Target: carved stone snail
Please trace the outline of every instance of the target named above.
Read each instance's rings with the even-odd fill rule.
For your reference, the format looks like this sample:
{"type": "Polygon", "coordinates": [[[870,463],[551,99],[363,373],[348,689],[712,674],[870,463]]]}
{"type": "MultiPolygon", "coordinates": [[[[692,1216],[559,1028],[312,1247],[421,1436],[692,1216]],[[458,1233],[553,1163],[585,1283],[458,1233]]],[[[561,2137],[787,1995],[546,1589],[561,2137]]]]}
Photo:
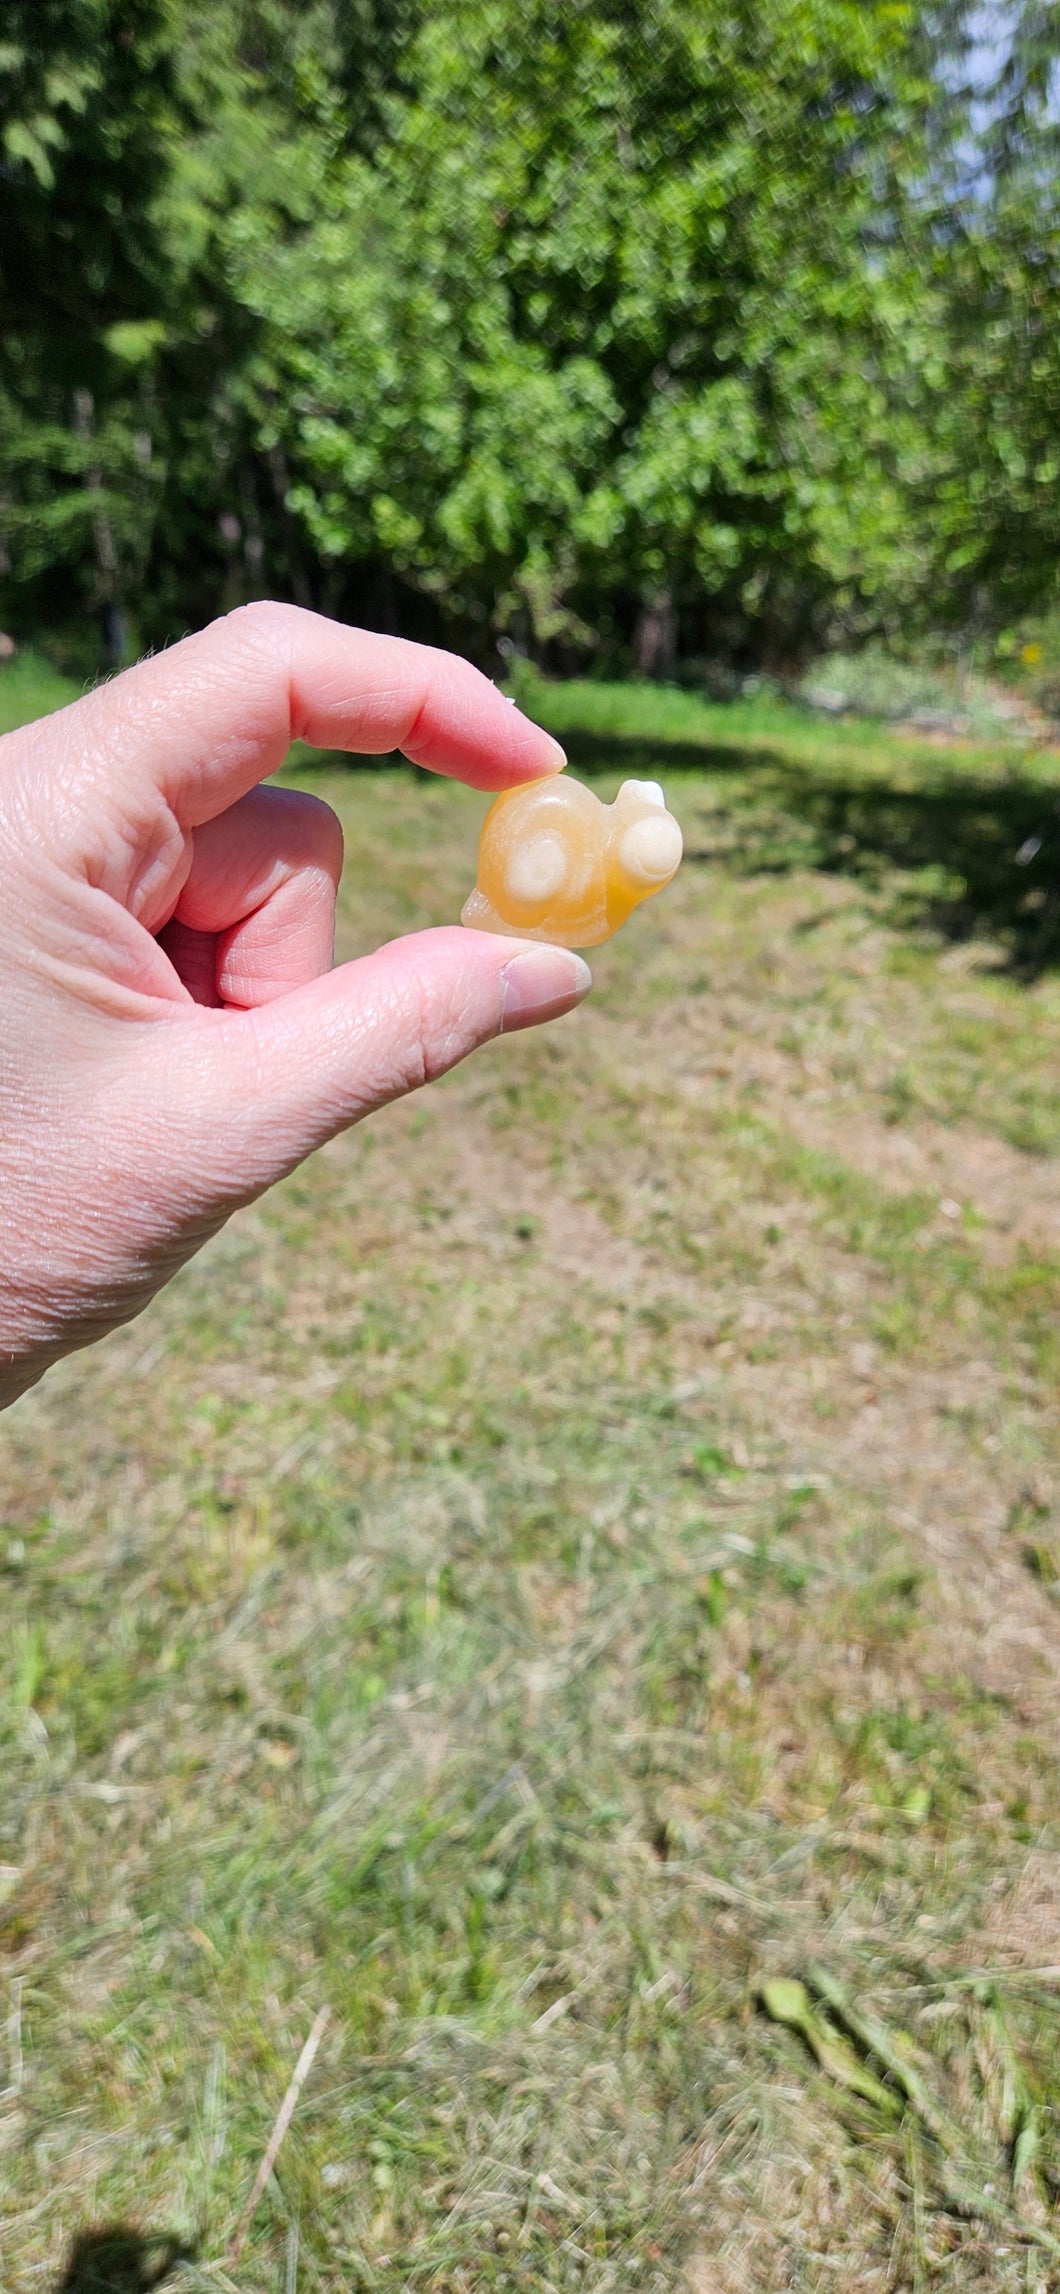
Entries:
{"type": "Polygon", "coordinates": [[[595,945],[613,936],[638,904],[663,888],[679,867],[683,848],[680,826],[666,810],[663,793],[657,782],[626,780],[610,807],[585,786],[563,773],[503,792],[487,813],[480,837],[477,886],[463,907],[461,921],[465,926],[578,948],[595,945]]]}

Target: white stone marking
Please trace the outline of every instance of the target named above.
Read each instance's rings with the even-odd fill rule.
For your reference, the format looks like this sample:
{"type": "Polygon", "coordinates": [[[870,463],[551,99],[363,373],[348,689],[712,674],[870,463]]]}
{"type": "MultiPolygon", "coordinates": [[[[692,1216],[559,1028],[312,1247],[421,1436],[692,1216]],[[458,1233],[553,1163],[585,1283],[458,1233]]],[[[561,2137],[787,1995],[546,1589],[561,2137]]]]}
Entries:
{"type": "Polygon", "coordinates": [[[543,835],[535,838],[512,854],[507,864],[506,873],[508,889],[512,897],[519,902],[535,903],[549,899],[560,889],[567,871],[567,856],[562,842],[555,836],[543,835]]]}

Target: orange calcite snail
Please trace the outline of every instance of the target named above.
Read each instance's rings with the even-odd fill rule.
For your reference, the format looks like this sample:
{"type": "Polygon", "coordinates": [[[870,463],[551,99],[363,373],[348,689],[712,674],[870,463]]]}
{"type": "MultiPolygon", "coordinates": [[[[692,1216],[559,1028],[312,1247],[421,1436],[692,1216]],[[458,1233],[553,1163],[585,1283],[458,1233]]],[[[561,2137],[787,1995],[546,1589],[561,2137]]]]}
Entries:
{"type": "Polygon", "coordinates": [[[590,790],[564,773],[505,791],[493,803],[482,827],[476,888],[462,908],[464,926],[574,947],[594,946],[614,935],[638,904],[663,888],[676,872],[682,856],[682,835],[657,782],[627,780],[610,807],[590,790]]]}

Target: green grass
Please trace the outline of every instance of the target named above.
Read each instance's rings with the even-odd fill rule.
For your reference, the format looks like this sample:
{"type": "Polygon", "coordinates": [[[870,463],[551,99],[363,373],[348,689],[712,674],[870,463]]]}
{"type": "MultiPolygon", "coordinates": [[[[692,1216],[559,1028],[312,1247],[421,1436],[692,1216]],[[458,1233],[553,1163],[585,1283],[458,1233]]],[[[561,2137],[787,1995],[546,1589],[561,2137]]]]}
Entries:
{"type": "MultiPolygon", "coordinates": [[[[547,1035],[510,1041],[330,1149],[228,1229],[132,1329],[59,1369],[0,1426],[0,2091],[0,2287],[56,2287],[74,2245],[105,2225],[184,2246],[188,2288],[736,2294],[830,2287],[1016,2291],[1060,2285],[1057,1910],[1058,1437],[1057,972],[1047,876],[1011,863],[1058,777],[1048,757],[928,748],[759,703],[711,709],[679,693],[591,686],[536,689],[538,707],[607,794],[624,771],[662,773],[691,854],[673,889],[596,958],[592,1001],[547,1035]],[[302,2043],[321,2004],[332,2017],[238,2262],[227,2254],[302,2043]],[[762,2009],[763,1984],[805,1981],[824,2055],[762,2009]]],[[[459,911],[484,800],[393,766],[360,773],[302,758],[296,774],[337,804],[348,835],[340,952],[459,911]]]]}
{"type": "Polygon", "coordinates": [[[69,678],[56,671],[39,655],[31,651],[21,651],[11,661],[0,663],[0,735],[5,733],[76,698],[81,688],[69,678]]]}

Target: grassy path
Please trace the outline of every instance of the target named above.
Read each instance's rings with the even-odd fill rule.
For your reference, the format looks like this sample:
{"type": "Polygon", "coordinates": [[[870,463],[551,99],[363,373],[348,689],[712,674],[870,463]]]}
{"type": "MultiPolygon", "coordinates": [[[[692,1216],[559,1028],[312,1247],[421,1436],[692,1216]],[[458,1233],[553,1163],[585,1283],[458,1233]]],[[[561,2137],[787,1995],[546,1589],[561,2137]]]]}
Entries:
{"type": "MultiPolygon", "coordinates": [[[[546,1037],[510,1041],[332,1148],[229,1229],[135,1327],[61,1369],[0,1425],[0,2289],[58,2287],[72,2243],[105,2223],[193,2248],[182,2283],[200,2288],[729,2294],[840,2287],[1022,2294],[1060,2286],[1060,1839],[1058,1835],[1060,1110],[1050,853],[1018,872],[1011,855],[1049,815],[1056,764],[932,750],[769,713],[704,711],[686,698],[564,687],[542,697],[554,724],[601,774],[661,770],[692,855],[672,893],[597,957],[595,997],[546,1037]],[[225,2257],[302,2044],[322,2004],[332,2017],[238,2263],[225,2257]],[[805,2013],[771,2019],[761,1993],[783,1977],[807,1984],[805,2013]]],[[[341,953],[458,911],[483,800],[400,769],[305,768],[341,811],[349,843],[341,953]]]]}

